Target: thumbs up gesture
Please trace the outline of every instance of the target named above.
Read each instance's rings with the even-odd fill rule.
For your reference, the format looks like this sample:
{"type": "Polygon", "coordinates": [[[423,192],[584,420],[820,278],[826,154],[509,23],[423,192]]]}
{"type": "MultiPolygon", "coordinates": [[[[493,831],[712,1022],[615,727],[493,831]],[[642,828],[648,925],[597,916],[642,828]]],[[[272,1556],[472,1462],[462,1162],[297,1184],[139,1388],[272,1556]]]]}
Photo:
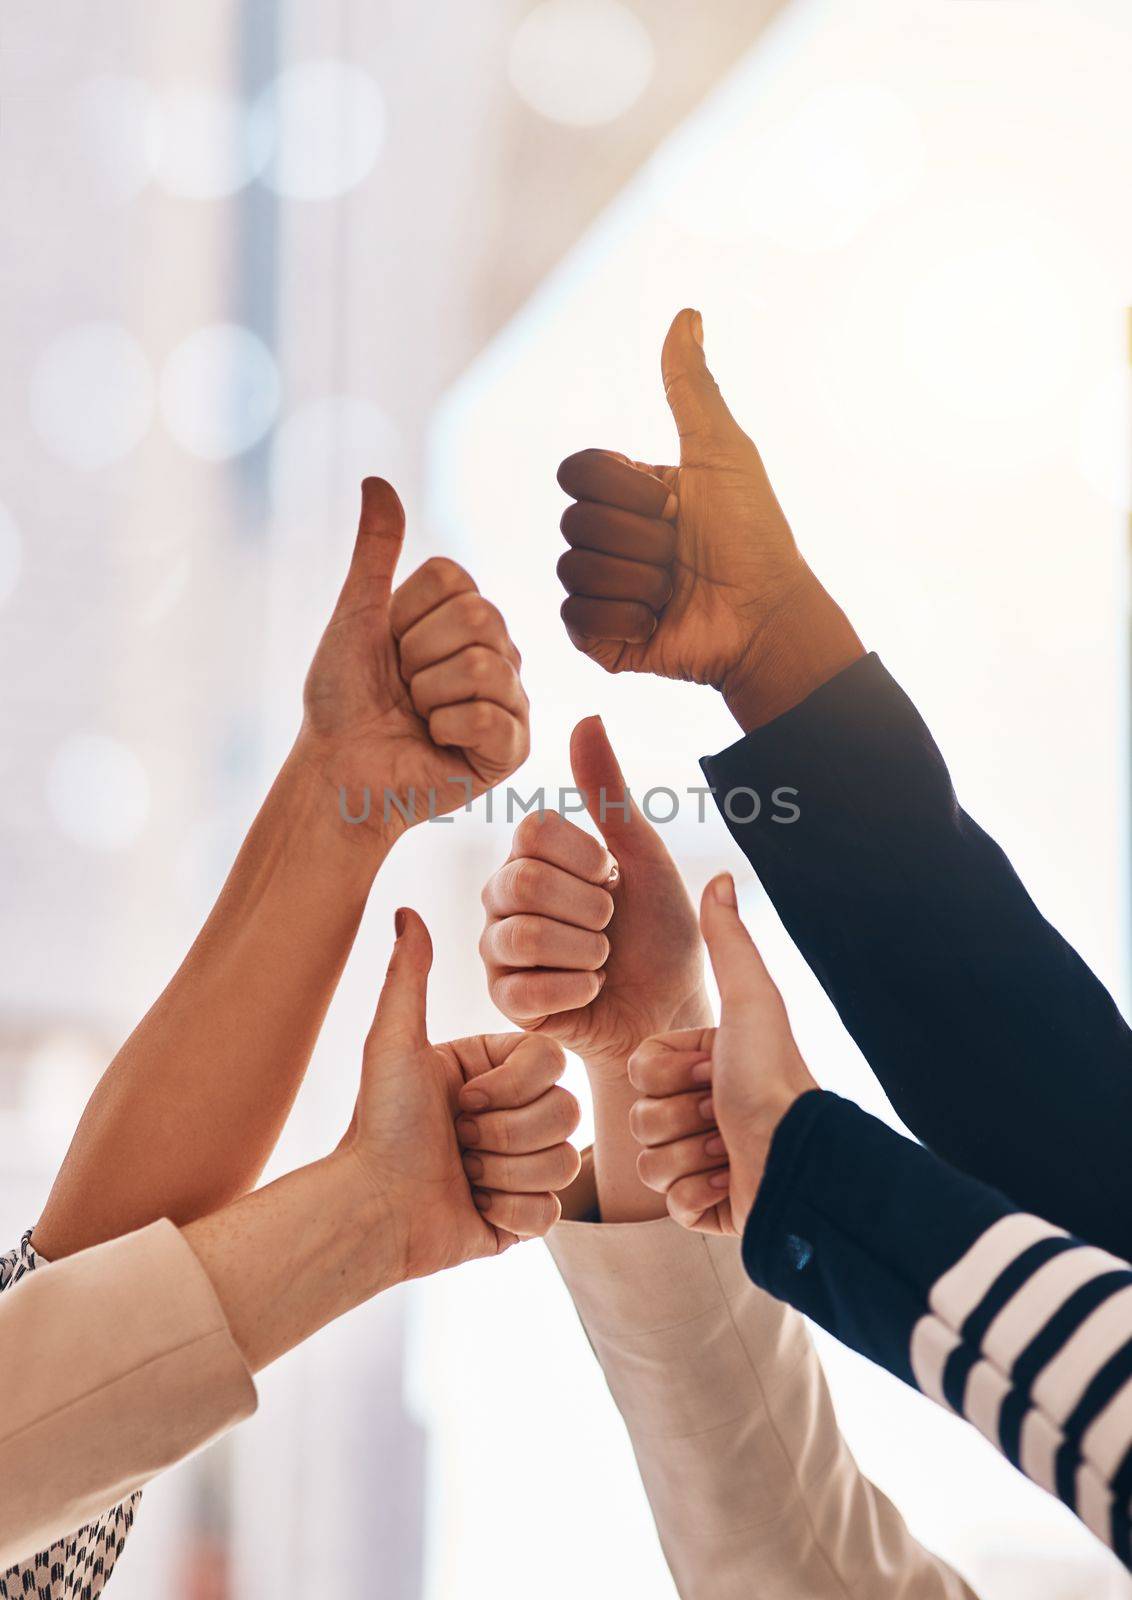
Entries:
{"type": "Polygon", "coordinates": [[[547,1035],[583,1057],[592,1082],[624,1083],[628,1055],[649,1034],[693,1023],[707,1014],[701,946],[694,911],[678,871],[659,835],[628,797],[622,774],[600,718],[590,717],[575,727],[570,744],[573,774],[602,840],[553,811],[526,816],[517,828],[509,860],[489,879],[482,896],[487,919],[480,947],[494,1004],[519,1026],[547,1035]]]}
{"type": "Polygon", "coordinates": [[[553,1041],[516,1034],[488,1035],[432,1046],[427,1035],[426,994],[433,949],[426,927],[414,911],[397,913],[398,935],[364,1053],[361,1087],[351,1125],[340,1148],[355,1159],[379,1200],[377,1211],[394,1245],[395,1281],[427,1275],[468,1260],[497,1254],[518,1240],[545,1234],[561,1215],[557,1193],[578,1175],[580,1160],[568,1141],[580,1118],[577,1103],[558,1083],[564,1067],[563,1050],[553,1041]]]}
{"type": "Polygon", "coordinates": [[[735,886],[729,874],[721,874],[705,887],[699,919],[720,994],[721,1013],[719,1026],[671,1031],[643,1042],[629,1061],[629,1076],[639,1095],[631,1119],[632,1131],[642,1148],[637,1167],[642,1182],[665,1195],[670,1215],[689,1230],[741,1235],[758,1191],[776,1127],[795,1100],[817,1086],[794,1040],[786,1008],[756,946],[739,915],[735,886]]]}
{"type": "Polygon", "coordinates": [[[371,831],[397,831],[407,823],[450,812],[506,778],[524,761],[529,749],[529,706],[519,678],[520,658],[498,609],[481,595],[469,573],[446,557],[429,559],[394,591],[393,578],[405,533],[405,515],[394,489],[381,478],[364,480],[358,535],[346,580],[307,676],[300,747],[303,756],[342,797],[344,812],[371,831]]]}
{"type": "Polygon", "coordinates": [[[564,512],[560,526],[569,548],[558,563],[558,574],[568,594],[561,613],[573,643],[609,672],[636,671],[711,685],[722,692],[743,727],[756,727],[796,703],[863,652],[853,630],[801,557],[755,446],[732,416],[706,363],[700,314],[686,309],[677,315],[664,342],[661,361],[666,396],[679,434],[679,466],[651,466],[594,448],[570,456],[559,466],[558,483],[574,501],[564,512]]]}

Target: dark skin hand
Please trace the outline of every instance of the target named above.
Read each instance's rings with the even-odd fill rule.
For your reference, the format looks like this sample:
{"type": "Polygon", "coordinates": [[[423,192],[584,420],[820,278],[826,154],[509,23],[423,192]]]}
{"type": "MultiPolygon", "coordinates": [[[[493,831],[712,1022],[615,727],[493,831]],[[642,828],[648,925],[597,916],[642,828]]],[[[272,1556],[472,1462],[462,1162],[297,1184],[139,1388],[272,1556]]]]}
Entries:
{"type": "Polygon", "coordinates": [[[794,705],[865,652],[852,627],[803,560],[756,448],[731,415],[705,362],[700,314],[685,309],[676,317],[663,346],[662,365],[666,394],[679,434],[679,466],[649,465],[606,450],[584,450],[562,461],[557,480],[574,501],[564,512],[560,526],[569,548],[558,562],[558,574],[568,594],[561,611],[574,645],[610,672],[635,671],[708,684],[720,690],[744,730],[763,725],[794,705]]]}

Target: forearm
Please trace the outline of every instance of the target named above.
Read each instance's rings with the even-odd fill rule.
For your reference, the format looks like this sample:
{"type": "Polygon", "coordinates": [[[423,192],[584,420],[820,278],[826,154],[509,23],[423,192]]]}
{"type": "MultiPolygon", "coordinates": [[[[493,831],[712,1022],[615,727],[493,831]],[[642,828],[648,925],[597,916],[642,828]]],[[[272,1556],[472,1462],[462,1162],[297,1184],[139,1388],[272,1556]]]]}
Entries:
{"type": "Polygon", "coordinates": [[[251,1371],[255,1373],[341,1315],[403,1278],[396,1230],[352,1153],[342,1151],[273,1182],[213,1215],[187,1225],[182,1231],[213,1285],[233,1336],[251,1371]]]}
{"type": "Polygon", "coordinates": [[[640,1148],[631,1132],[629,1115],[636,1096],[625,1071],[617,1082],[591,1077],[594,1114],[594,1175],[600,1216],[603,1223],[621,1223],[653,1220],[667,1215],[665,1197],[646,1187],[637,1175],[636,1160],[640,1148]]]}
{"type": "Polygon", "coordinates": [[[178,1225],[215,1211],[254,1185],[285,1121],[359,925],[370,886],[390,841],[341,821],[334,793],[306,765],[296,746],[268,795],[207,922],[176,975],[113,1061],[90,1100],[36,1230],[35,1245],[54,1260],[167,1215],[178,1225]]]}

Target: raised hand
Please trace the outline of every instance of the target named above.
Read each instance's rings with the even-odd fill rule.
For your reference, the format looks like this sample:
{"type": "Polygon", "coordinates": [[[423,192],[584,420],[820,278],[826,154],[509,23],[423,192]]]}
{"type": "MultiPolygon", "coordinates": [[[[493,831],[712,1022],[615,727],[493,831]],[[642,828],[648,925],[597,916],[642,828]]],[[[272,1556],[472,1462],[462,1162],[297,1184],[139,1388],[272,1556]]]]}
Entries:
{"type": "Polygon", "coordinates": [[[661,362],[666,395],[680,437],[679,466],[651,466],[605,450],[588,449],[565,459],[559,468],[558,483],[576,501],[564,512],[560,526],[570,548],[557,564],[567,594],[561,614],[573,643],[610,672],[635,671],[708,684],[722,691],[741,725],[751,728],[781,713],[864,652],[853,630],[801,557],[754,444],[733,418],[705,362],[700,313],[680,311],[665,338],[661,362]]]}
{"type": "Polygon", "coordinates": [[[557,1192],[576,1178],[580,1160],[568,1140],[578,1123],[578,1103],[557,1083],[565,1064],[562,1050],[553,1040],[516,1034],[480,1036],[434,1046],[427,1037],[426,994],[432,951],[428,931],[415,911],[398,911],[398,936],[364,1054],[361,1087],[352,1122],[341,1148],[354,1157],[375,1192],[384,1225],[396,1239],[397,1278],[419,1277],[473,1258],[495,1255],[519,1239],[544,1235],[561,1215],[557,1192]]]}
{"type": "Polygon", "coordinates": [[[721,996],[720,1026],[671,1032],[644,1042],[629,1062],[630,1079],[640,1094],[630,1122],[642,1149],[637,1165],[642,1182],[666,1196],[669,1213],[685,1227],[703,1232],[741,1234],[758,1190],[774,1131],[790,1106],[801,1095],[817,1087],[795,1043],[782,999],[739,915],[733,880],[725,873],[708,884],[701,903],[701,926],[721,996]]]}
{"type": "Polygon", "coordinates": [[[364,817],[364,794],[369,791],[368,829],[394,833],[407,824],[402,810],[385,800],[387,790],[411,810],[409,823],[451,811],[509,776],[525,760],[529,747],[529,706],[519,678],[520,658],[498,609],[480,595],[473,580],[459,565],[445,558],[431,558],[393,592],[392,580],[406,529],[403,508],[393,488],[382,479],[369,478],[362,484],[362,507],[356,544],[346,580],[307,677],[299,751],[337,793],[342,790],[349,817],[364,817]]]}
{"type": "Polygon", "coordinates": [[[511,856],[488,882],[482,894],[487,920],[480,947],[494,1004],[518,1025],[552,1037],[583,1057],[590,1075],[624,1081],[628,1055],[648,1035],[702,1018],[706,1008],[701,944],[692,907],[679,874],[660,837],[626,795],[625,781],[599,717],[579,722],[571,739],[572,776],[605,843],[555,812],[525,817],[516,831],[511,856]]]}

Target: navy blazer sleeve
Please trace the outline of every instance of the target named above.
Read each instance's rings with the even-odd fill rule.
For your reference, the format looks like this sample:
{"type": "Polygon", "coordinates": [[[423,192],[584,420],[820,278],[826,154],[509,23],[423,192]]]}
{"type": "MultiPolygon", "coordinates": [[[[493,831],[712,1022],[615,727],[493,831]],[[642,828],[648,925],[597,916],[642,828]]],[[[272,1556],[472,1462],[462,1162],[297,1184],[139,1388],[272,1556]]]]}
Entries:
{"type": "Polygon", "coordinates": [[[846,669],[790,712],[702,764],[731,832],[907,1127],[939,1156],[1007,1194],[1017,1203],[1125,1256],[1132,1255],[1132,1186],[1128,1151],[1132,1117],[1132,1035],[1105,988],[1036,908],[1003,852],[959,806],[942,756],[914,706],[874,655],[846,669]]]}
{"type": "Polygon", "coordinates": [[[743,1261],[754,1283],[803,1312],[845,1342],[975,1425],[1015,1466],[1070,1507],[1124,1562],[1131,1566],[1129,1507],[1132,1494],[1132,1270],[1127,1263],[1015,1207],[998,1192],[957,1171],[836,1095],[815,1091],[800,1097],[779,1125],[743,1239],[743,1261]]]}

